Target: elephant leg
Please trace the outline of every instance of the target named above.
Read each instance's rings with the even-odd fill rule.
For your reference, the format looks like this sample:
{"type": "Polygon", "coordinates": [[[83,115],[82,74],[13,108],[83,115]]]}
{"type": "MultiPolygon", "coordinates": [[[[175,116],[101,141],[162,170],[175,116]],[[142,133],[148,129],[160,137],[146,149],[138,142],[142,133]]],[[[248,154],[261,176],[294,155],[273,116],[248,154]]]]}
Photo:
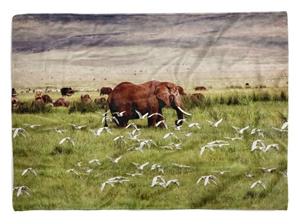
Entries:
{"type": "Polygon", "coordinates": [[[124,117],[122,117],[118,119],[119,123],[118,126],[121,127],[126,127],[128,123],[129,119],[128,121],[128,118],[124,117]]]}

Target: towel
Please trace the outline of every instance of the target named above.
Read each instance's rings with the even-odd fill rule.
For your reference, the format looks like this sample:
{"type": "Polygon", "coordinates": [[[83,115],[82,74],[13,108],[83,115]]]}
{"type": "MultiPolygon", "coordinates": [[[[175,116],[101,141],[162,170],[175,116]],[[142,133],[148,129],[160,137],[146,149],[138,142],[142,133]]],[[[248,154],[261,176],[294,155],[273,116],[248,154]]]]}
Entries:
{"type": "Polygon", "coordinates": [[[14,210],[91,209],[239,209],[286,210],[288,205],[287,160],[288,118],[288,33],[286,12],[254,12],[250,13],[169,14],[28,14],[14,16],[12,23],[12,97],[13,189],[12,195],[14,210]]]}

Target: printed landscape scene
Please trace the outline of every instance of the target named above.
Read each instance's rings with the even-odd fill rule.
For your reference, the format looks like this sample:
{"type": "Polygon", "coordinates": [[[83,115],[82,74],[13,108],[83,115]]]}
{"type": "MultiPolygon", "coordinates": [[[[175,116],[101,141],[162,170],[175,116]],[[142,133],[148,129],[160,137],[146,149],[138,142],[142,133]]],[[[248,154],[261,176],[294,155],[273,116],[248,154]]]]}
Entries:
{"type": "Polygon", "coordinates": [[[180,14],[112,14],[103,15],[89,14],[33,14],[15,15],[12,24],[12,109],[13,177],[12,195],[14,210],[93,209],[229,209],[286,210],[288,206],[288,183],[287,172],[288,134],[288,39],[287,16],[286,12],[268,12],[264,13],[180,14]]]}

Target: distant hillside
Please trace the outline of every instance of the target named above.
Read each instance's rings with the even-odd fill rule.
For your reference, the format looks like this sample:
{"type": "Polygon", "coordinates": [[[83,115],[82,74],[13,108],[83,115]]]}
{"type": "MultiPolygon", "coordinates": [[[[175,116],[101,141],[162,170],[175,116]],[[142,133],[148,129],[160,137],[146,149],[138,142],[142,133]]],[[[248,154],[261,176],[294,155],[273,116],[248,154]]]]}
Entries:
{"type": "Polygon", "coordinates": [[[283,12],[275,13],[239,13],[217,14],[197,14],[111,15],[38,14],[34,15],[16,15],[13,20],[12,47],[12,77],[13,85],[17,87],[55,85],[97,86],[114,84],[126,80],[138,82],[154,79],[174,81],[187,86],[204,85],[219,87],[247,82],[255,84],[260,83],[268,83],[268,85],[286,85],[287,77],[288,52],[287,15],[283,12]]]}

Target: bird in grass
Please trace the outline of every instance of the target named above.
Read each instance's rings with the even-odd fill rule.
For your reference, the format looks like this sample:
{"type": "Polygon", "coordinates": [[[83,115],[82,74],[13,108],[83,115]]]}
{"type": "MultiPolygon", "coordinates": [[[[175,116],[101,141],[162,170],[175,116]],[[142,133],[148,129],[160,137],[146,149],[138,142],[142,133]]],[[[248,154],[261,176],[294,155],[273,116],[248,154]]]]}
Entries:
{"type": "Polygon", "coordinates": [[[101,184],[100,191],[102,192],[107,184],[113,187],[114,187],[115,184],[121,184],[125,182],[127,182],[130,180],[126,178],[121,176],[117,176],[115,177],[109,178],[109,179],[101,184]]]}
{"type": "Polygon", "coordinates": [[[248,178],[253,178],[254,176],[254,175],[250,173],[246,173],[245,176],[248,178]]]}
{"type": "Polygon", "coordinates": [[[156,170],[161,173],[164,173],[164,168],[159,164],[153,164],[150,169],[151,170],[156,170]]]}
{"type": "Polygon", "coordinates": [[[282,126],[280,128],[272,127],[274,130],[281,132],[288,132],[288,122],[284,122],[282,126]]]}
{"type": "Polygon", "coordinates": [[[126,112],[127,111],[124,111],[120,112],[113,112],[112,115],[116,115],[118,117],[123,117],[126,112]]]}
{"type": "Polygon", "coordinates": [[[163,125],[167,130],[168,128],[168,127],[165,121],[166,120],[162,120],[158,122],[155,124],[155,127],[159,127],[162,123],[163,125]]]}
{"type": "Polygon", "coordinates": [[[14,189],[12,190],[17,191],[16,196],[18,197],[24,194],[28,195],[29,197],[30,195],[29,191],[31,191],[29,190],[31,189],[26,186],[16,186],[18,187],[14,187],[14,189]]]}
{"type": "Polygon", "coordinates": [[[260,180],[257,181],[251,184],[250,189],[252,189],[256,187],[256,186],[260,186],[264,188],[262,189],[266,189],[266,187],[264,183],[260,180]]]}
{"type": "Polygon", "coordinates": [[[66,170],[66,173],[72,173],[76,175],[76,176],[80,176],[81,175],[77,172],[79,171],[76,171],[76,170],[72,168],[73,169],[70,169],[66,170]]]}
{"type": "Polygon", "coordinates": [[[37,173],[33,168],[29,167],[31,168],[24,169],[22,172],[21,176],[27,175],[29,173],[34,174],[32,175],[37,176],[37,173]]]}
{"type": "Polygon", "coordinates": [[[136,168],[137,169],[142,171],[145,167],[149,165],[149,162],[146,162],[142,164],[137,163],[133,162],[132,163],[136,168]]]}
{"type": "Polygon", "coordinates": [[[160,147],[162,148],[165,148],[173,150],[178,150],[182,148],[181,145],[181,143],[171,143],[165,146],[160,147]]]}
{"type": "Polygon", "coordinates": [[[266,147],[266,146],[262,140],[258,139],[259,140],[255,140],[252,144],[251,149],[251,151],[259,150],[263,151],[266,147]]]}
{"type": "Polygon", "coordinates": [[[255,135],[255,134],[259,136],[260,137],[264,137],[264,134],[262,130],[258,128],[253,128],[255,129],[252,129],[250,133],[251,135],[255,135]]]}
{"type": "Polygon", "coordinates": [[[206,185],[210,184],[210,182],[215,183],[213,184],[217,185],[217,178],[213,175],[208,175],[206,176],[202,176],[197,180],[196,184],[198,184],[202,181],[204,181],[204,186],[208,186],[206,185]]]}
{"type": "Polygon", "coordinates": [[[183,125],[179,125],[186,121],[186,119],[184,118],[182,119],[180,119],[176,120],[176,125],[177,127],[181,127],[183,125]]]}
{"type": "Polygon", "coordinates": [[[139,119],[143,119],[148,118],[148,114],[150,114],[148,112],[143,115],[138,111],[136,109],[135,111],[138,115],[139,119]]]}
{"type": "Polygon", "coordinates": [[[121,143],[126,143],[125,138],[122,134],[121,136],[118,136],[113,139],[114,142],[121,143]]]}
{"type": "Polygon", "coordinates": [[[13,138],[15,138],[20,135],[23,135],[21,136],[26,137],[27,131],[23,128],[12,128],[13,136],[13,138]]]}
{"type": "Polygon", "coordinates": [[[140,141],[139,142],[139,146],[134,148],[134,149],[138,151],[143,152],[145,146],[147,146],[149,150],[149,147],[150,149],[151,145],[155,145],[156,147],[156,145],[153,140],[149,139],[144,140],[140,141]]]}
{"type": "Polygon", "coordinates": [[[279,145],[277,144],[270,144],[268,145],[267,145],[264,151],[265,152],[270,151],[268,150],[274,149],[278,151],[279,149],[279,145]]]}
{"type": "Polygon", "coordinates": [[[187,126],[190,128],[194,128],[195,127],[199,129],[200,129],[200,124],[196,122],[195,123],[191,123],[187,126]]]}
{"type": "Polygon", "coordinates": [[[137,125],[134,123],[130,123],[124,128],[127,129],[131,127],[135,128],[133,129],[138,129],[137,125]]]}
{"type": "Polygon", "coordinates": [[[192,167],[190,166],[181,164],[173,163],[172,164],[172,165],[179,168],[184,168],[189,169],[192,167]]]}
{"type": "Polygon", "coordinates": [[[141,176],[144,174],[136,172],[134,173],[126,173],[126,175],[134,177],[137,176],[141,176]]]}
{"type": "Polygon", "coordinates": [[[243,137],[239,137],[238,136],[234,137],[223,137],[226,139],[233,141],[239,140],[243,140],[243,137]]]}
{"type": "Polygon", "coordinates": [[[134,131],[138,129],[134,129],[133,131],[128,133],[129,137],[129,139],[135,141],[139,141],[138,136],[140,136],[140,132],[137,133],[134,131]]]}
{"type": "Polygon", "coordinates": [[[184,135],[186,137],[190,137],[192,134],[192,132],[189,132],[184,135]]]}
{"type": "Polygon", "coordinates": [[[116,158],[113,158],[109,156],[106,157],[114,164],[117,164],[123,156],[122,155],[116,158]]]}
{"type": "Polygon", "coordinates": [[[111,130],[107,127],[104,127],[100,128],[95,131],[92,132],[97,136],[99,136],[103,133],[107,133],[112,134],[111,130]]]}
{"type": "Polygon", "coordinates": [[[93,159],[88,162],[90,164],[94,164],[99,166],[100,165],[102,164],[100,163],[99,159],[93,159]]]}
{"type": "Polygon", "coordinates": [[[216,121],[212,122],[214,121],[209,121],[208,119],[208,122],[211,126],[216,128],[220,125],[223,120],[223,118],[219,119],[221,120],[216,121]]]}
{"type": "Polygon", "coordinates": [[[222,140],[217,140],[210,142],[205,145],[201,147],[200,152],[200,156],[208,149],[212,151],[214,151],[216,147],[220,148],[224,146],[228,146],[230,144],[226,141],[222,140]]]}
{"type": "Polygon", "coordinates": [[[75,146],[75,142],[73,141],[71,137],[66,137],[62,139],[61,139],[59,143],[59,145],[61,145],[65,143],[66,142],[70,143],[74,146],[75,146]]]}
{"type": "Polygon", "coordinates": [[[87,125],[80,125],[74,124],[70,124],[74,130],[82,130],[87,128],[87,125]]]}
{"type": "Polygon", "coordinates": [[[37,127],[41,127],[41,125],[37,124],[24,124],[24,126],[26,126],[32,129],[35,129],[37,127]]]}
{"type": "Polygon", "coordinates": [[[164,188],[166,188],[170,186],[172,184],[174,184],[178,186],[180,185],[178,179],[172,179],[167,181],[161,176],[156,176],[152,179],[151,186],[151,187],[160,186],[164,188]]]}
{"type": "Polygon", "coordinates": [[[277,144],[273,144],[265,145],[265,143],[261,140],[257,140],[252,143],[251,151],[259,150],[263,152],[267,152],[273,149],[277,150],[278,152],[279,148],[279,145],[277,144]]]}
{"type": "Polygon", "coordinates": [[[267,173],[271,173],[275,171],[276,170],[278,169],[276,168],[272,167],[274,168],[268,168],[262,167],[260,168],[263,172],[267,173]]]}
{"type": "Polygon", "coordinates": [[[170,137],[175,137],[173,138],[178,139],[178,137],[172,132],[170,132],[166,134],[163,136],[163,139],[166,139],[170,137]]]}
{"type": "Polygon", "coordinates": [[[64,129],[56,128],[54,129],[57,133],[62,134],[66,131],[64,129]]]}
{"type": "Polygon", "coordinates": [[[214,171],[211,171],[220,175],[225,175],[223,174],[227,173],[231,171],[222,170],[218,170],[214,171]]]}
{"type": "Polygon", "coordinates": [[[234,128],[235,130],[238,134],[244,134],[244,133],[248,128],[249,130],[249,126],[248,126],[241,128],[234,126],[232,126],[233,130],[234,128]]]}

